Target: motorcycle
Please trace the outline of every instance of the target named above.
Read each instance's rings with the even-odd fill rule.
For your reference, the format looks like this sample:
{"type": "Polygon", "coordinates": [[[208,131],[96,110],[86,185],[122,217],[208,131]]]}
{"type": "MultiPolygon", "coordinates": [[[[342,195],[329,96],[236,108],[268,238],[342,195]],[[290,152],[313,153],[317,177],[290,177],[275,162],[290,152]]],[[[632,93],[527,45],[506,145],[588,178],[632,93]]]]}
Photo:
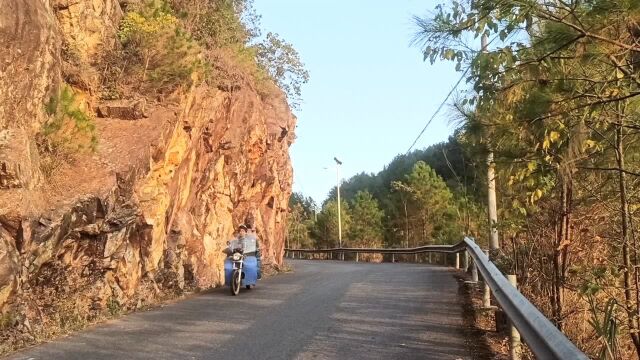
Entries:
{"type": "Polygon", "coordinates": [[[239,294],[241,288],[243,285],[246,289],[250,289],[256,285],[258,277],[258,266],[256,257],[252,255],[246,256],[241,248],[235,248],[231,251],[231,255],[225,260],[225,283],[229,285],[231,294],[235,296],[239,294]]]}

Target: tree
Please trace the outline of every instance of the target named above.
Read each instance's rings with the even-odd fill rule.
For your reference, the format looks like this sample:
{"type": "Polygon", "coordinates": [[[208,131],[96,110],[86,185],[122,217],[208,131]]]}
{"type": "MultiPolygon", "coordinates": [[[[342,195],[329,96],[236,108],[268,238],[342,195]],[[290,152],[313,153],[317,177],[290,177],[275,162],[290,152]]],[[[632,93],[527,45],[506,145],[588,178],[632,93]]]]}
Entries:
{"type": "Polygon", "coordinates": [[[313,248],[315,245],[311,236],[315,225],[315,218],[317,207],[314,201],[311,197],[305,197],[302,193],[294,192],[291,196],[289,202],[289,212],[287,232],[287,247],[306,248],[313,248]]]}
{"type": "MultiPolygon", "coordinates": [[[[627,163],[630,148],[637,151],[638,103],[640,84],[637,71],[640,8],[637,1],[553,1],[504,1],[477,0],[457,2],[439,6],[430,18],[415,18],[418,28],[417,43],[421,45],[425,59],[454,61],[458,70],[465,68],[474,91],[455,106],[464,114],[463,137],[480,152],[490,149],[495,152],[501,179],[505,179],[503,201],[511,201],[505,208],[508,216],[499,226],[510,226],[508,233],[513,242],[510,262],[517,264],[524,258],[533,257],[530,262],[538,273],[524,278],[545,278],[545,282],[536,284],[537,295],[551,298],[551,314],[559,328],[571,331],[562,325],[581,308],[573,302],[571,310],[565,309],[565,294],[573,292],[586,277],[609,290],[600,300],[607,303],[611,295],[624,304],[626,326],[621,333],[627,334],[638,357],[640,350],[638,249],[633,229],[632,201],[637,206],[639,198],[628,191],[632,188],[638,189],[637,173],[628,170],[638,166],[638,158],[634,157],[634,164],[627,163]],[[606,252],[613,263],[604,265],[612,276],[608,284],[603,284],[599,266],[589,261],[594,256],[587,248],[606,252]],[[490,37],[492,45],[486,53],[478,53],[465,40],[469,35],[490,37]],[[577,221],[580,217],[594,221],[591,213],[606,212],[611,221],[586,225],[577,221]],[[622,284],[623,291],[616,290],[618,282],[622,284]],[[600,235],[586,236],[591,231],[600,235]]],[[[590,336],[569,333],[583,338],[588,343],[590,336]]]]}
{"type": "Polygon", "coordinates": [[[453,201],[453,195],[442,179],[424,161],[418,161],[414,166],[412,172],[406,176],[405,182],[394,182],[392,187],[409,195],[410,199],[409,203],[412,209],[413,227],[421,229],[418,232],[414,231],[414,245],[430,243],[452,243],[461,235],[455,220],[456,213],[453,201]]]}
{"type": "MultiPolygon", "coordinates": [[[[325,203],[317,218],[314,231],[314,236],[318,248],[330,248],[339,246],[338,231],[338,216],[337,201],[332,200],[325,203]]],[[[343,237],[343,244],[347,243],[351,222],[351,217],[349,205],[345,200],[341,200],[341,225],[343,237]]]]}
{"type": "Polygon", "coordinates": [[[351,220],[348,237],[349,239],[349,246],[360,247],[381,247],[383,238],[383,223],[384,213],[379,207],[378,203],[368,191],[359,191],[355,196],[351,204],[351,220]]]}
{"type": "Polygon", "coordinates": [[[258,63],[285,93],[291,107],[295,109],[299,108],[301,100],[301,93],[302,85],[308,82],[309,78],[309,74],[301,60],[299,54],[291,44],[283,40],[276,34],[269,32],[265,40],[256,46],[257,50],[256,57],[258,63]]]}

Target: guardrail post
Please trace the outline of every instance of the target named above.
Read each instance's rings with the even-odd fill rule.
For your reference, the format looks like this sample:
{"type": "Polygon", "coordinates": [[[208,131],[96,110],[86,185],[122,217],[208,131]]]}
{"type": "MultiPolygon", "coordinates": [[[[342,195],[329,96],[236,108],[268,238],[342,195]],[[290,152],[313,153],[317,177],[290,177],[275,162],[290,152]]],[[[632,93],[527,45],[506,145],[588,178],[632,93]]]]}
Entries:
{"type": "Polygon", "coordinates": [[[395,255],[396,254],[392,253],[392,263],[395,263],[395,255]]]}
{"type": "Polygon", "coordinates": [[[414,255],[414,262],[417,263],[418,263],[418,255],[416,252],[414,255]]]}
{"type": "Polygon", "coordinates": [[[459,253],[456,253],[455,256],[455,267],[456,269],[460,269],[460,260],[459,253]]]}
{"type": "MultiPolygon", "coordinates": [[[[486,279],[483,279],[483,307],[486,308],[490,308],[491,304],[490,300],[491,298],[490,288],[486,279]]],[[[484,252],[488,259],[489,254],[489,250],[484,250],[484,252]]]]}
{"type": "MultiPolygon", "coordinates": [[[[520,334],[513,324],[509,321],[510,333],[510,354],[512,360],[520,360],[521,344],[521,339],[520,334]]],[[[508,280],[517,290],[517,279],[516,275],[507,275],[508,280]]]]}
{"type": "Polygon", "coordinates": [[[465,274],[468,270],[469,268],[469,255],[467,251],[465,250],[463,253],[463,264],[465,274]]]}
{"type": "Polygon", "coordinates": [[[429,264],[432,264],[432,254],[430,251],[428,254],[428,260],[429,264]]]}
{"type": "Polygon", "coordinates": [[[472,282],[477,283],[478,281],[478,274],[477,265],[475,261],[473,261],[472,264],[472,282]]]}
{"type": "Polygon", "coordinates": [[[357,262],[359,262],[359,253],[357,252],[354,254],[356,255],[355,260],[357,262]]]}

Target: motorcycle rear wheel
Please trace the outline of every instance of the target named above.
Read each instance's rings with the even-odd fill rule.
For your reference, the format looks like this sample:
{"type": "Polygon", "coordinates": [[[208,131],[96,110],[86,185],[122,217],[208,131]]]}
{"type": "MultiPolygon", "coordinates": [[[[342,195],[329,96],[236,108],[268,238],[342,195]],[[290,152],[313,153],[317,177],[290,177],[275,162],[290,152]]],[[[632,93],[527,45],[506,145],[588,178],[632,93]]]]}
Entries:
{"type": "Polygon", "coordinates": [[[241,285],[241,274],[240,270],[234,270],[232,277],[231,290],[231,294],[235,296],[239,294],[240,289],[241,285]]]}

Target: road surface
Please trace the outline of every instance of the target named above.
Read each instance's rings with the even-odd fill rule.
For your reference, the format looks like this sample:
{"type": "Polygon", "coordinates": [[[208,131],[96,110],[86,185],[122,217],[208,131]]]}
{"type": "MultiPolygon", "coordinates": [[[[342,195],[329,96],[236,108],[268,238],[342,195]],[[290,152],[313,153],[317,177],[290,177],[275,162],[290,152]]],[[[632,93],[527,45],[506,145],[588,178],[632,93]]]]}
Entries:
{"type": "Polygon", "coordinates": [[[483,359],[483,355],[473,354],[466,344],[475,341],[464,328],[462,302],[453,270],[441,267],[398,263],[373,264],[331,261],[311,261],[295,260],[290,262],[295,271],[263,280],[252,290],[242,290],[239,296],[232,297],[226,287],[153,310],[129,315],[52,342],[12,354],[9,359],[392,359],[483,359]]]}

